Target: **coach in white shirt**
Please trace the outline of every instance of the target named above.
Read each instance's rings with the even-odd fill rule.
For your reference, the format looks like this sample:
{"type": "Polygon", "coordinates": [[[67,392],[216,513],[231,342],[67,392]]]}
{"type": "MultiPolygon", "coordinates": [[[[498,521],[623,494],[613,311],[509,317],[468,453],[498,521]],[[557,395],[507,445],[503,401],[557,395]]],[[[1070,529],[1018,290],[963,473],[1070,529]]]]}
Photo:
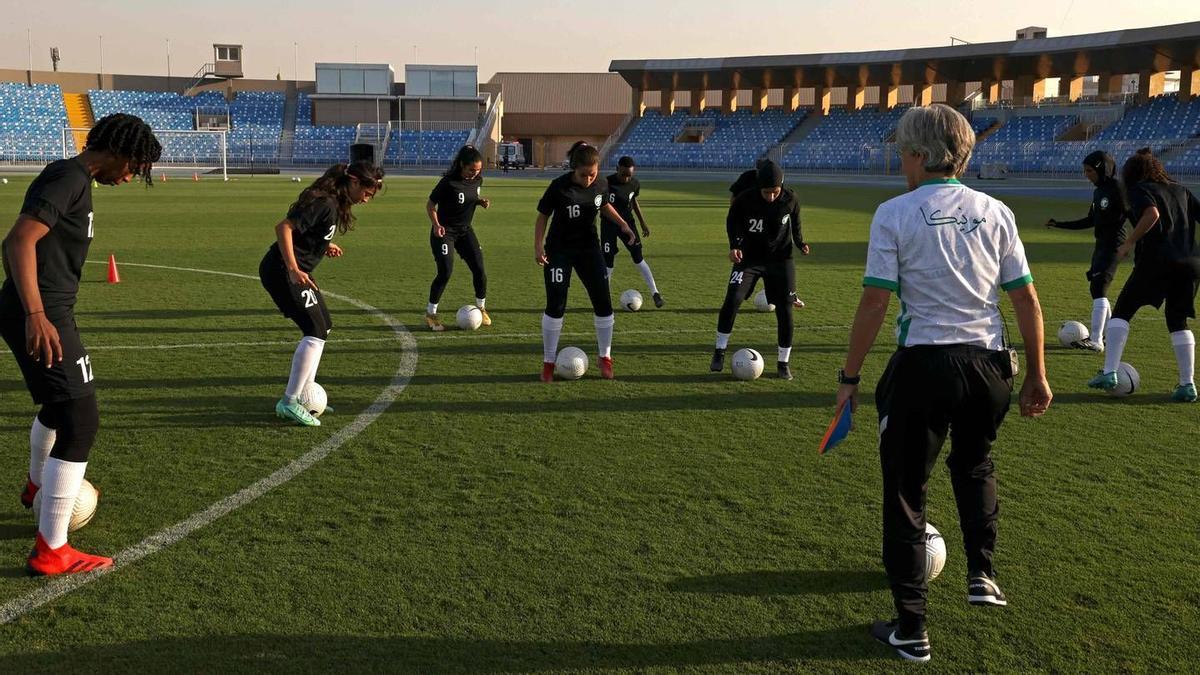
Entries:
{"type": "Polygon", "coordinates": [[[881,327],[893,292],[901,301],[896,333],[898,345],[876,389],[883,482],[883,555],[898,618],[875,623],[871,634],[908,660],[926,661],[931,656],[926,628],[925,504],[928,478],[947,435],[951,437],[950,468],[968,562],[968,602],[1002,607],[1007,601],[996,584],[992,560],[998,510],[991,446],[1010,404],[1016,358],[1006,348],[1003,318],[998,307],[1000,289],[1009,293],[1025,348],[1025,378],[1019,399],[1022,416],[1040,416],[1053,398],[1044,374],[1042,312],[1012,212],[1001,202],[959,183],[976,140],[968,121],[952,107],[937,104],[909,109],[898,124],[896,140],[909,192],[879,205],[871,224],[864,290],[851,332],[849,349],[839,381],[838,401],[855,405],[861,367],[881,327]]]}

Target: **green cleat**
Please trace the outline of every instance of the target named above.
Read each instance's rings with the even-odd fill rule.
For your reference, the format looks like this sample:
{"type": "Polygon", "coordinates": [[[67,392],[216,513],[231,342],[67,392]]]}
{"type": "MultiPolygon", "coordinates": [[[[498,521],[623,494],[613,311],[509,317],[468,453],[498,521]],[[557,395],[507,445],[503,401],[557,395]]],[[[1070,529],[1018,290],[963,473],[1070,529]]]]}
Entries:
{"type": "Polygon", "coordinates": [[[1107,391],[1114,389],[1118,384],[1117,373],[1114,371],[1109,373],[1100,372],[1087,383],[1088,388],[1101,389],[1107,391]]]}
{"type": "Polygon", "coordinates": [[[320,426],[321,422],[313,416],[298,403],[287,403],[285,399],[281,399],[276,403],[275,412],[279,418],[292,421],[300,425],[313,427],[320,426]]]}
{"type": "Polygon", "coordinates": [[[1187,403],[1196,402],[1198,398],[1196,387],[1194,383],[1180,384],[1171,396],[1173,402],[1182,402],[1187,403]]]}

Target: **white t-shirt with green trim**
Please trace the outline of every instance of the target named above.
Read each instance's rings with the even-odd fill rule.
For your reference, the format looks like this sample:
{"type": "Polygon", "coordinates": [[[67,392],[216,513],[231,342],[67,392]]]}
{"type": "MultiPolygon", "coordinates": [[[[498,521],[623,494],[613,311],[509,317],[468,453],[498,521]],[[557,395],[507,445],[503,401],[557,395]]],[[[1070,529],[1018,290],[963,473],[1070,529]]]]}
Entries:
{"type": "Polygon", "coordinates": [[[998,304],[1000,290],[1011,291],[1033,282],[1013,214],[1003,202],[949,179],[924,183],[916,189],[881,204],[872,219],[864,285],[883,288],[896,292],[902,304],[896,331],[899,346],[971,344],[994,350],[1003,349],[1003,323],[998,304]]]}

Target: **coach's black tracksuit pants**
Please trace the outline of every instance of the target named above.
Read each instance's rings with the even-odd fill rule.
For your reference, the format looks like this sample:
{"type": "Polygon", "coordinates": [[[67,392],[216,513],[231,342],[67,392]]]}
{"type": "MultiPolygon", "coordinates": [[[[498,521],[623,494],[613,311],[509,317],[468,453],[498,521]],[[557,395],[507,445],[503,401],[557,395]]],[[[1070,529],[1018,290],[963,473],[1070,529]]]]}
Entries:
{"type": "Polygon", "coordinates": [[[968,345],[903,347],[894,354],[877,387],[876,403],[880,420],[880,452],[883,480],[883,559],[903,633],[924,628],[926,608],[925,512],[927,483],[947,434],[951,440],[951,451],[947,459],[961,527],[969,571],[993,575],[992,559],[997,533],[998,503],[991,446],[1009,407],[1013,380],[1007,351],[994,351],[968,345]]]}

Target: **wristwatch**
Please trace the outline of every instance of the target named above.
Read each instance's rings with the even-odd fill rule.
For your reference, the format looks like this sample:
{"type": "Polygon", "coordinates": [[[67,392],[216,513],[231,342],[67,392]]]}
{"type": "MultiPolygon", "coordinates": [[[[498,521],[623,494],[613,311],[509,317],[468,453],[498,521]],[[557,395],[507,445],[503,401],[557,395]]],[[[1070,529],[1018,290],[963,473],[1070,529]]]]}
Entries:
{"type": "Polygon", "coordinates": [[[861,379],[861,375],[851,376],[847,376],[844,370],[839,369],[838,374],[838,383],[846,385],[858,385],[861,379]]]}

